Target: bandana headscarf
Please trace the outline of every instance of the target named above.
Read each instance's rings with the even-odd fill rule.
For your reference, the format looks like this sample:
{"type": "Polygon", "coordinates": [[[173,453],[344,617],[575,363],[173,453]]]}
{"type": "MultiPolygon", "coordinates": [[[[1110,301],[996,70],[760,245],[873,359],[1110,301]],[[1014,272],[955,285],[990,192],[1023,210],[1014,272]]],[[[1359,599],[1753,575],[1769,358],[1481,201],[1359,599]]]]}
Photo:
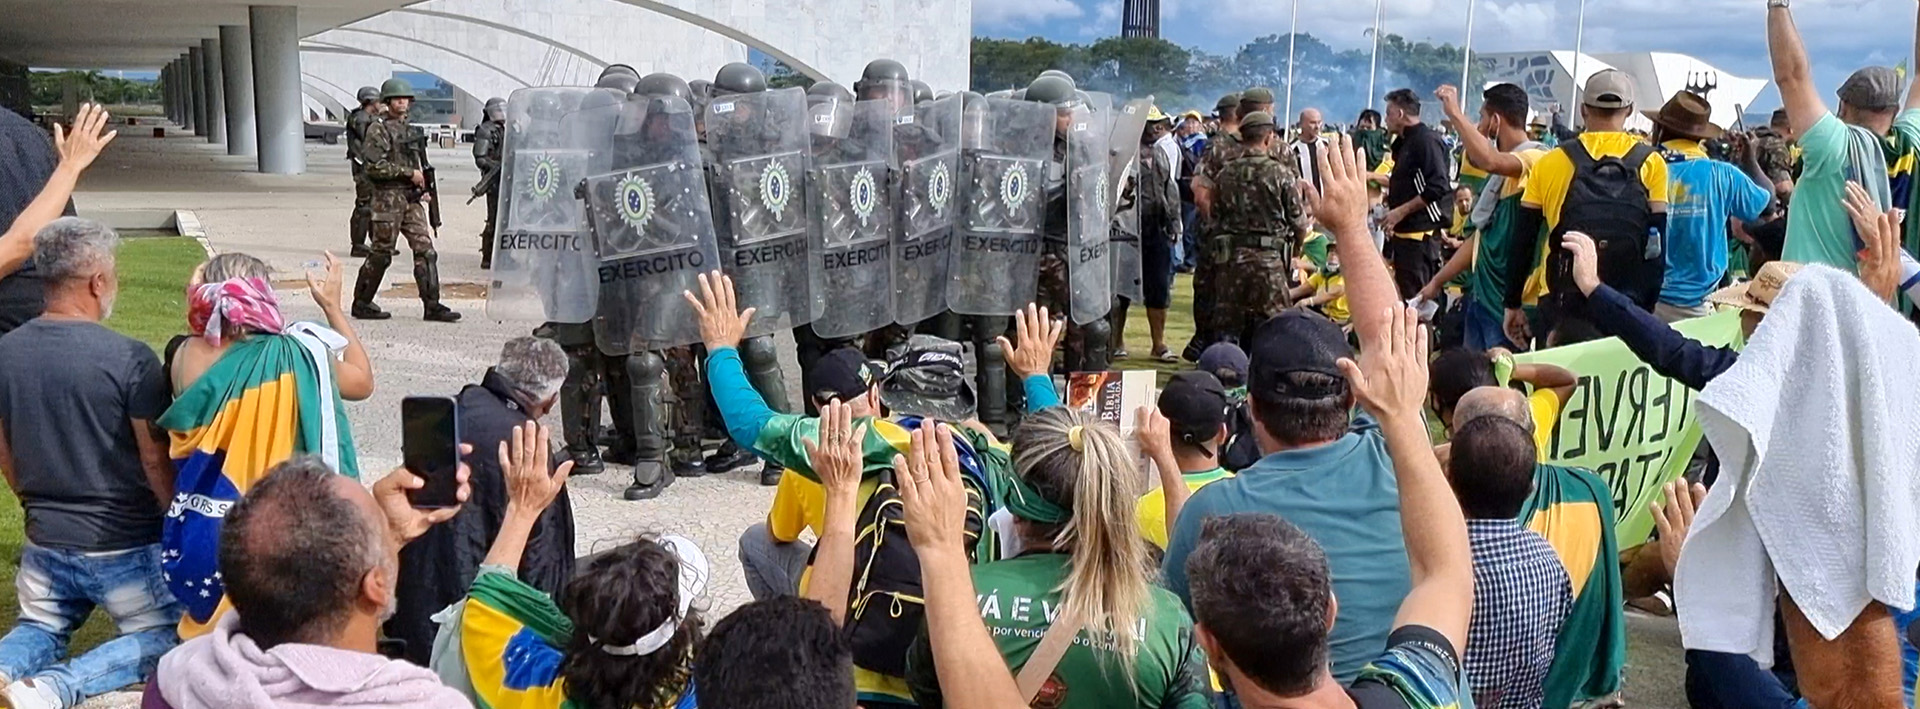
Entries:
{"type": "Polygon", "coordinates": [[[286,329],[276,296],[271,286],[264,278],[250,277],[203,284],[189,289],[188,297],[189,305],[188,321],[190,332],[205,339],[209,344],[217,347],[221,344],[224,325],[233,324],[258,332],[279,333],[286,329]]]}

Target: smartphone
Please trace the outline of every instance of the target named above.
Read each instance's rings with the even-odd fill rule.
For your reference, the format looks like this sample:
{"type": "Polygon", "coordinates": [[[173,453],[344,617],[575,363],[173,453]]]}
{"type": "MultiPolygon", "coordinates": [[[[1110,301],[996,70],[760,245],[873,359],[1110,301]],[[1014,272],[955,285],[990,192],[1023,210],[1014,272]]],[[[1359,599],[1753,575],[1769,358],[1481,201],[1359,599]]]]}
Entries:
{"type": "Polygon", "coordinates": [[[425,480],[425,486],[408,492],[409,502],[416,508],[444,508],[459,505],[457,472],[459,460],[458,404],[452,397],[410,396],[402,400],[404,466],[411,472],[425,480]]]}

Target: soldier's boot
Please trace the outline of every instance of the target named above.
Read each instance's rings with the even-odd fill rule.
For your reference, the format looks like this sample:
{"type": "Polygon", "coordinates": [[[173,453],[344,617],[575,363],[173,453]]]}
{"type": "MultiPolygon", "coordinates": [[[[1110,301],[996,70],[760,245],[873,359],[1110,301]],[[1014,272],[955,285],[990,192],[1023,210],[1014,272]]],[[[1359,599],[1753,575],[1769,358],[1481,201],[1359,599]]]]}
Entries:
{"type": "MultiPolygon", "coordinates": [[[[784,377],[778,358],[778,349],[773,337],[769,335],[746,339],[741,343],[740,351],[749,381],[767,403],[770,408],[777,412],[790,412],[784,377]]],[[[770,486],[777,485],[783,471],[770,460],[762,466],[761,485],[770,486]]]]}
{"type": "Polygon", "coordinates": [[[350,220],[350,257],[364,258],[370,255],[367,245],[372,229],[372,216],[370,207],[355,207],[350,220]]]}
{"type": "Polygon", "coordinates": [[[1073,371],[1095,372],[1108,370],[1110,364],[1112,327],[1106,318],[1098,318],[1079,327],[1080,345],[1079,349],[1080,361],[1073,371]]]}
{"type": "Polygon", "coordinates": [[[667,462],[666,421],[667,412],[664,399],[666,393],[665,360],[657,351],[634,353],[626,359],[625,367],[630,386],[630,401],[633,421],[636,458],[633,481],[623,494],[626,500],[652,499],[662,493],[674,480],[674,474],[667,462]]]}
{"type": "Polygon", "coordinates": [[[354,319],[381,320],[390,318],[391,314],[378,307],[374,302],[385,273],[391,262],[392,254],[385,252],[372,252],[366,259],[359,270],[354,289],[354,299],[349,312],[354,319]]]}
{"type": "Polygon", "coordinates": [[[458,322],[462,316],[443,304],[440,299],[441,291],[437,263],[437,253],[430,249],[423,253],[414,253],[414,276],[424,308],[424,319],[433,322],[458,322]]]}
{"type": "Polygon", "coordinates": [[[1010,383],[1002,349],[996,338],[1005,332],[1005,319],[996,317],[972,317],[974,350],[976,362],[976,388],[979,393],[977,414],[980,421],[995,430],[1004,431],[1008,422],[1007,407],[1007,392],[1010,383]]]}
{"type": "Polygon", "coordinates": [[[572,475],[592,475],[604,472],[604,465],[592,437],[599,418],[598,373],[593,346],[589,344],[563,347],[568,363],[568,370],[559,395],[560,414],[563,436],[568,454],[574,465],[572,475]]]}
{"type": "Polygon", "coordinates": [[[920,323],[917,329],[921,333],[931,334],[951,341],[958,342],[962,341],[963,335],[962,329],[963,323],[961,317],[950,311],[944,311],[920,323]]]}
{"type": "MultiPolygon", "coordinates": [[[[792,329],[796,344],[796,354],[800,370],[803,374],[812,370],[815,365],[830,349],[831,343],[818,335],[810,325],[802,325],[792,329]]],[[[818,409],[812,392],[803,392],[803,405],[807,416],[818,416],[818,409]]]]}
{"type": "Polygon", "coordinates": [[[492,223],[490,218],[486,228],[481,235],[481,268],[484,270],[490,270],[493,256],[495,236],[492,223]]]}
{"type": "Polygon", "coordinates": [[[595,352],[601,367],[604,397],[612,420],[612,427],[603,427],[595,442],[608,447],[602,458],[610,463],[633,466],[640,460],[637,450],[636,438],[639,434],[634,414],[635,408],[630,356],[609,356],[595,352]]]}
{"type": "Polygon", "coordinates": [[[707,388],[699,379],[698,361],[693,353],[685,349],[676,349],[665,354],[668,360],[668,385],[672,392],[670,421],[673,432],[672,449],[669,456],[675,477],[699,477],[708,474],[703,459],[703,426],[708,394],[707,388]]]}

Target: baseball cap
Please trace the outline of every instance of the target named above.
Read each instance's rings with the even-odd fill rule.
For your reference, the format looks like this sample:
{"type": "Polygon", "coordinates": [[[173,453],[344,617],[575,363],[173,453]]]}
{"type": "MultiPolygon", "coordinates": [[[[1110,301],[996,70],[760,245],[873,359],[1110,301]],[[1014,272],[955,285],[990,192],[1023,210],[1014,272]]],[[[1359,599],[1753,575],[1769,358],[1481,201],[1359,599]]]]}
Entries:
{"type": "Polygon", "coordinates": [[[1157,405],[1159,412],[1168,418],[1174,438],[1193,445],[1212,438],[1227,421],[1229,404],[1223,385],[1212,374],[1201,371],[1184,371],[1174,373],[1159,395],[1157,405]]]}
{"type": "Polygon", "coordinates": [[[1269,113],[1264,111],[1252,111],[1242,118],[1240,126],[1242,130],[1249,128],[1260,126],[1271,126],[1275,125],[1273,116],[1269,113]]]}
{"type": "Polygon", "coordinates": [[[1204,117],[1200,111],[1190,109],[1179,115],[1182,120],[1190,118],[1196,120],[1202,120],[1204,117]]]}
{"type": "Polygon", "coordinates": [[[1265,87],[1255,87],[1242,92],[1240,99],[1240,103],[1271,104],[1275,102],[1275,96],[1272,89],[1265,87]]]}
{"type": "Polygon", "coordinates": [[[930,335],[916,334],[890,352],[887,374],[881,383],[880,399],[890,412],[951,422],[962,421],[973,417],[977,399],[972,384],[964,372],[963,348],[959,343],[930,335]]]}
{"type": "Polygon", "coordinates": [[[1241,386],[1246,383],[1249,363],[1248,355],[1237,344],[1230,342],[1220,342],[1207,347],[1199,357],[1195,370],[1208,373],[1224,384],[1230,383],[1234,386],[1241,386]]]}
{"type": "Polygon", "coordinates": [[[842,347],[827,353],[803,374],[803,383],[807,396],[817,402],[835,398],[844,402],[866,394],[876,379],[876,367],[872,366],[860,350],[850,347],[842,347]]]}
{"type": "Polygon", "coordinates": [[[1872,66],[1857,70],[1844,82],[1838,92],[1838,97],[1842,103],[1866,110],[1883,111],[1895,108],[1899,105],[1902,81],[1895,69],[1882,66],[1872,66]]]}
{"type": "Polygon", "coordinates": [[[1258,326],[1250,339],[1248,393],[1255,399],[1287,398],[1314,399],[1329,397],[1342,392],[1338,385],[1326,387],[1298,387],[1287,381],[1287,375],[1298,373],[1322,374],[1344,382],[1344,376],[1337,364],[1338,360],[1355,356],[1343,330],[1325,316],[1310,311],[1288,310],[1258,326]]]}
{"type": "Polygon", "coordinates": [[[1751,280],[1725,287],[1715,291],[1706,298],[1708,302],[1727,305],[1764,314],[1768,312],[1773,301],[1791,278],[1801,269],[1802,264],[1780,261],[1773,261],[1763,265],[1751,280]]]}
{"type": "Polygon", "coordinates": [[[1635,83],[1633,77],[1619,70],[1607,69],[1594,74],[1589,78],[1585,88],[1584,104],[1593,108],[1612,109],[1625,108],[1635,105],[1635,83]]]}

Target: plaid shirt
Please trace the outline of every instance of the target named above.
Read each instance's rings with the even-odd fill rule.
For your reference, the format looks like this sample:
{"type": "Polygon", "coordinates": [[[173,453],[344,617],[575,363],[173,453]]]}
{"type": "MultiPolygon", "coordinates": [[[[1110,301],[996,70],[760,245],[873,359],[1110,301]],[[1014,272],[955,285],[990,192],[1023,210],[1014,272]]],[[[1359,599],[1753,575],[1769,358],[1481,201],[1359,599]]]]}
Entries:
{"type": "Polygon", "coordinates": [[[1543,682],[1554,658],[1556,639],[1573,603],[1570,577],[1546,539],[1509,519],[1469,519],[1467,523],[1474,564],[1474,607],[1464,663],[1476,705],[1484,709],[1537,709],[1543,701],[1543,682]]]}

